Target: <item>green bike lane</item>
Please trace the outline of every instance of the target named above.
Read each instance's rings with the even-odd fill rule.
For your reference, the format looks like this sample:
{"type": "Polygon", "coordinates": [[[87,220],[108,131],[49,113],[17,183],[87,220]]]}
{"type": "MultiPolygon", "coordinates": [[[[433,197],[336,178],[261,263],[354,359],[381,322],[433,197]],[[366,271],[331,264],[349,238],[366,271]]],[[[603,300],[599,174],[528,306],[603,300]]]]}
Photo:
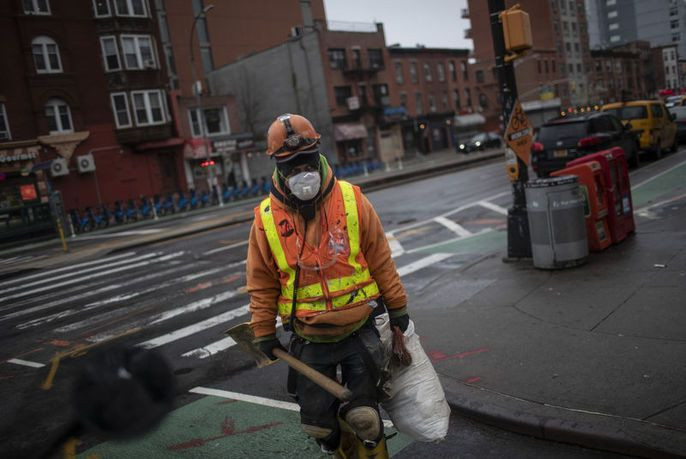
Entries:
{"type": "MultiPolygon", "coordinates": [[[[173,411],[155,431],[141,438],[128,441],[110,441],[94,446],[77,456],[86,459],[136,457],[154,458],[181,457],[244,457],[259,458],[282,457],[328,457],[321,454],[316,444],[303,433],[300,426],[297,404],[229,392],[215,391],[212,395],[205,395],[173,411]]],[[[635,210],[648,209],[686,197],[686,160],[654,175],[632,186],[632,197],[635,210]]],[[[506,250],[507,232],[501,228],[487,229],[472,235],[429,245],[416,251],[422,253],[447,253],[473,256],[475,263],[481,257],[506,250]]],[[[389,440],[388,445],[392,456],[413,442],[408,436],[399,433],[389,440]]],[[[192,389],[191,392],[212,393],[212,390],[192,389]]],[[[391,427],[386,429],[387,433],[397,432],[391,427]]]]}

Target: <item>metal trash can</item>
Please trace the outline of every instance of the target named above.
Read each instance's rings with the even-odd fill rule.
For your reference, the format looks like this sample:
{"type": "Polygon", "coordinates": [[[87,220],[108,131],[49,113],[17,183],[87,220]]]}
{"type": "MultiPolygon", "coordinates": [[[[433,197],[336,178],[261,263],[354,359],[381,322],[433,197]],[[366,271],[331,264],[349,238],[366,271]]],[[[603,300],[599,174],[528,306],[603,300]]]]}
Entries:
{"type": "Polygon", "coordinates": [[[588,246],[584,216],[584,198],[579,188],[578,177],[568,175],[559,177],[533,180],[526,183],[525,188],[534,267],[545,269],[557,269],[575,266],[586,262],[588,255],[588,246]]]}

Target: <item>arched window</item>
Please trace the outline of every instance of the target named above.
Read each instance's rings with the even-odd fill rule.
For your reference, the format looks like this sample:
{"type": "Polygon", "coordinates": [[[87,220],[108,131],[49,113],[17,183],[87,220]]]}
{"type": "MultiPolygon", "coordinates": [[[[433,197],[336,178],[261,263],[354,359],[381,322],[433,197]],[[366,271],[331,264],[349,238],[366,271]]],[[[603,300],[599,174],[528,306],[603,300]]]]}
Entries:
{"type": "Polygon", "coordinates": [[[73,132],[73,126],[70,109],[65,100],[54,98],[47,101],[45,108],[45,114],[48,121],[48,125],[50,133],[64,133],[73,132]]]}
{"type": "Polygon", "coordinates": [[[37,73],[61,73],[62,71],[61,62],[59,54],[59,49],[57,43],[49,37],[45,36],[38,36],[32,42],[32,52],[37,73]]]}

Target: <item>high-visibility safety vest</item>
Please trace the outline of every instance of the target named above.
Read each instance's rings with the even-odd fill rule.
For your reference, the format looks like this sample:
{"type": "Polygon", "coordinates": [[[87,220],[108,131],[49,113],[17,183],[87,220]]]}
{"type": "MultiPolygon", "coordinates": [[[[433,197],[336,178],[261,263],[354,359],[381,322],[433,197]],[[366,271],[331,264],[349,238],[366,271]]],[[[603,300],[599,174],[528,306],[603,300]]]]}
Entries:
{"type": "Polygon", "coordinates": [[[366,304],[380,295],[378,286],[370,274],[366,260],[360,249],[360,225],[358,211],[358,191],[349,183],[339,180],[333,188],[325,209],[320,212],[321,238],[320,246],[315,248],[303,242],[305,235],[298,235],[291,217],[287,211],[279,206],[274,206],[271,195],[260,203],[260,215],[270,248],[280,272],[281,293],[278,300],[278,309],[284,323],[290,321],[292,306],[296,267],[300,261],[300,269],[296,302],[296,317],[308,317],[334,310],[341,310],[366,304]],[[329,234],[338,235],[338,250],[331,256],[329,234]],[[325,261],[324,252],[331,257],[325,261]]]}

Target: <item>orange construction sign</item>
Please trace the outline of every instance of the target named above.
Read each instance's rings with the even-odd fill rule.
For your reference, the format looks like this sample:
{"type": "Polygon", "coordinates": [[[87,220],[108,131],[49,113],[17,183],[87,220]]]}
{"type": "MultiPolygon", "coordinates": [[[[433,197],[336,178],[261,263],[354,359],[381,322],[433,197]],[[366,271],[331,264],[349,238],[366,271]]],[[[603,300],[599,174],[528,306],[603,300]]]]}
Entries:
{"type": "Polygon", "coordinates": [[[530,152],[533,141],[533,128],[522,108],[521,103],[517,100],[512,111],[505,134],[505,140],[507,144],[527,166],[530,162],[530,152]]]}

